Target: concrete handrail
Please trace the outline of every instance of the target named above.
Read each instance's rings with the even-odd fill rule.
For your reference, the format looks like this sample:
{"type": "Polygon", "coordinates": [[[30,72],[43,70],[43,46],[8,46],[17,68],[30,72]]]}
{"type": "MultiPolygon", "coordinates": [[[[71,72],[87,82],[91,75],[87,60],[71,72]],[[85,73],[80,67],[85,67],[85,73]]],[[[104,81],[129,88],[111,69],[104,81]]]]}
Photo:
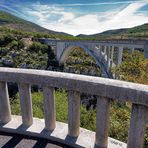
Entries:
{"type": "Polygon", "coordinates": [[[54,87],[68,89],[68,132],[69,136],[73,137],[77,137],[79,135],[80,115],[80,93],[86,93],[97,96],[97,105],[96,136],[96,140],[95,144],[101,148],[107,147],[108,131],[109,112],[110,104],[110,99],[122,100],[123,101],[128,101],[132,103],[132,108],[131,121],[128,140],[128,148],[142,148],[143,144],[144,135],[146,124],[148,117],[148,86],[146,85],[138,84],[116,80],[107,79],[103,78],[72,74],[57,72],[38,70],[33,70],[10,68],[0,68],[0,105],[0,122],[6,123],[11,120],[11,116],[10,105],[8,97],[7,82],[14,82],[18,83],[20,97],[22,118],[23,124],[28,126],[32,124],[33,120],[30,86],[34,84],[41,85],[43,86],[44,101],[45,121],[45,128],[49,130],[54,130],[55,126],[55,120],[54,97],[54,87]]]}

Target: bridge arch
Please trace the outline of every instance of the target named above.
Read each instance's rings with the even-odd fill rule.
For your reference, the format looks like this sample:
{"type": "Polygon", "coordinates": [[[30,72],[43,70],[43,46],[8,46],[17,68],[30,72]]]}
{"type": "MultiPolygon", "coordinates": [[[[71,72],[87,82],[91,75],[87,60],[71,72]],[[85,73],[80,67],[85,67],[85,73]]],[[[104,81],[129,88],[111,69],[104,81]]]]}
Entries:
{"type": "Polygon", "coordinates": [[[93,48],[96,48],[92,46],[93,47],[88,47],[84,45],[75,45],[73,46],[69,46],[64,49],[59,59],[59,61],[58,59],[60,65],[64,64],[64,62],[65,62],[72,51],[77,48],[81,48],[82,50],[86,51],[86,53],[94,59],[98,67],[100,68],[102,76],[105,77],[112,78],[112,77],[111,73],[108,72],[102,62],[98,60],[98,59],[95,55],[93,51],[93,48]]]}

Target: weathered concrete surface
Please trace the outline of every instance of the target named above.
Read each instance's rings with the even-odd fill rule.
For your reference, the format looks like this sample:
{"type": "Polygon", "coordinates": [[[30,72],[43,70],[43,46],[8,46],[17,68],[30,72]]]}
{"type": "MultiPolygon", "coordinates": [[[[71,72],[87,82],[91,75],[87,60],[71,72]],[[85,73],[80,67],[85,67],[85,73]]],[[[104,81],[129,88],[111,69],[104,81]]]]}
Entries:
{"type": "MultiPolygon", "coordinates": [[[[0,131],[3,131],[11,133],[16,133],[24,135],[31,136],[39,137],[55,141],[60,143],[67,144],[70,146],[77,147],[81,147],[92,148],[94,147],[95,139],[95,132],[90,131],[82,128],[80,128],[80,134],[78,138],[74,138],[72,139],[67,136],[68,132],[68,125],[64,123],[58,122],[56,122],[56,127],[54,131],[53,132],[49,132],[46,130],[44,130],[45,125],[43,119],[34,118],[33,124],[29,127],[27,128],[23,126],[22,125],[21,117],[19,116],[12,116],[12,120],[8,123],[4,125],[0,125],[0,131]]],[[[126,144],[117,140],[113,139],[114,138],[109,138],[108,141],[108,147],[111,148],[126,148],[126,144]]]]}
{"type": "Polygon", "coordinates": [[[77,137],[79,135],[80,119],[80,93],[75,91],[68,91],[68,135],[72,137],[77,137]]]}
{"type": "Polygon", "coordinates": [[[45,127],[46,129],[51,131],[54,130],[55,126],[56,118],[55,111],[56,113],[55,108],[55,97],[54,88],[48,87],[49,86],[45,86],[43,87],[44,103],[44,109],[45,123],[45,127]]]}
{"type": "Polygon", "coordinates": [[[8,90],[7,83],[5,82],[0,82],[0,122],[2,123],[6,123],[10,121],[11,120],[11,116],[10,103],[9,99],[8,90]]]}
{"type": "Polygon", "coordinates": [[[91,95],[95,95],[109,98],[118,100],[127,101],[137,104],[140,104],[148,107],[148,86],[146,85],[139,84],[128,82],[123,81],[104,78],[88,76],[83,75],[73,74],[58,72],[54,72],[50,71],[25,69],[9,68],[0,68],[0,81],[12,82],[21,83],[25,83],[41,85],[50,85],[50,87],[54,87],[67,89],[89,94],[91,95]]]}
{"type": "MultiPolygon", "coordinates": [[[[129,134],[129,140],[128,144],[130,144],[137,138],[134,138],[135,135],[139,137],[140,148],[142,147],[142,143],[144,132],[144,126],[146,122],[148,102],[148,89],[147,85],[138,84],[126,82],[121,81],[88,76],[72,74],[39,70],[33,70],[10,68],[0,68],[0,81],[7,82],[15,82],[19,84],[25,84],[18,88],[21,89],[20,94],[22,101],[21,106],[27,106],[22,112],[26,113],[23,119],[23,123],[24,123],[24,119],[27,118],[27,123],[30,123],[30,117],[32,119],[32,115],[31,111],[27,112],[27,108],[31,110],[31,93],[29,87],[34,84],[42,85],[44,88],[44,96],[46,100],[45,103],[47,106],[44,105],[46,109],[45,113],[48,112],[52,113],[47,115],[48,119],[46,117],[46,127],[44,124],[44,120],[36,119],[32,122],[31,120],[32,125],[26,124],[22,124],[20,116],[13,116],[13,120],[4,125],[4,124],[0,126],[0,131],[12,132],[34,136],[41,137],[60,142],[71,146],[80,147],[94,147],[95,142],[101,148],[106,148],[108,142],[108,147],[111,148],[115,147],[115,142],[118,148],[126,146],[122,143],[109,139],[107,143],[109,107],[109,100],[114,99],[131,102],[132,104],[136,104],[138,107],[143,106],[144,110],[133,110],[132,114],[130,131],[129,134]],[[79,133],[79,119],[80,115],[79,110],[80,106],[79,97],[80,93],[86,93],[99,96],[98,101],[99,101],[97,115],[97,121],[96,125],[97,127],[96,142],[95,139],[95,133],[84,129],[80,128],[80,136],[79,133]],[[68,96],[69,104],[69,115],[68,113],[69,133],[67,124],[56,122],[56,128],[54,129],[54,123],[55,119],[54,110],[54,98],[53,93],[54,87],[63,88],[67,89],[69,94],[68,96]],[[25,97],[27,93],[27,103],[25,97]],[[50,127],[49,127],[48,123],[51,122],[50,127]],[[70,93],[72,92],[79,92],[77,93],[70,93]],[[55,130],[51,131],[48,131],[53,129],[55,130]],[[50,107],[50,111],[48,107],[50,107]],[[47,132],[47,128],[49,129],[47,132]]],[[[1,91],[7,93],[7,91],[3,91],[7,87],[1,87],[1,91]]],[[[3,106],[1,101],[1,106],[3,106]]]]}
{"type": "Polygon", "coordinates": [[[33,122],[33,117],[32,106],[31,91],[31,87],[29,83],[28,84],[24,83],[19,83],[19,91],[20,99],[21,111],[23,124],[27,126],[31,125],[33,122]]]}
{"type": "Polygon", "coordinates": [[[96,145],[100,146],[98,147],[101,148],[107,148],[108,142],[108,136],[109,120],[110,104],[110,100],[107,98],[103,98],[97,97],[97,108],[96,123],[97,127],[96,128],[96,142],[95,140],[96,145]]]}
{"type": "Polygon", "coordinates": [[[127,148],[143,148],[144,139],[146,126],[147,125],[148,117],[148,109],[147,107],[135,104],[133,104],[132,107],[131,119],[130,123],[130,127],[128,137],[127,148]]]}

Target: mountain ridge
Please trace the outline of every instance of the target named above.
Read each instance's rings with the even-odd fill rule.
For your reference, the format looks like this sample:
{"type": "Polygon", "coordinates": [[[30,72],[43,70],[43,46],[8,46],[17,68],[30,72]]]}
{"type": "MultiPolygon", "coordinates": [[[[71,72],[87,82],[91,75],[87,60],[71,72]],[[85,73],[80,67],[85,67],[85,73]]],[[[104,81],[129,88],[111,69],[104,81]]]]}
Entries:
{"type": "Polygon", "coordinates": [[[73,36],[67,33],[62,32],[58,32],[51,30],[47,29],[36,24],[27,20],[25,20],[14,15],[10,13],[0,10],[0,26],[3,27],[9,28],[12,29],[16,29],[21,31],[32,32],[46,33],[53,34],[60,34],[62,35],[73,36]]]}
{"type": "Polygon", "coordinates": [[[86,38],[90,37],[92,38],[96,38],[102,36],[115,36],[120,35],[120,36],[124,35],[123,36],[128,34],[129,35],[139,34],[137,33],[141,34],[145,34],[148,38],[148,23],[146,23],[144,24],[130,28],[124,28],[111,30],[103,31],[104,32],[88,35],[83,34],[77,35],[77,37],[86,38]]]}
{"type": "Polygon", "coordinates": [[[5,27],[5,28],[19,31],[40,33],[44,33],[52,36],[52,34],[55,38],[55,35],[57,39],[60,34],[61,38],[60,36],[61,39],[65,36],[67,40],[70,36],[71,39],[82,39],[82,40],[86,39],[90,40],[92,39],[96,40],[101,39],[127,39],[131,37],[133,40],[135,37],[139,37],[141,39],[148,39],[148,23],[146,23],[142,25],[130,28],[124,28],[112,30],[108,30],[103,32],[90,35],[81,34],[76,36],[71,35],[67,33],[62,32],[58,32],[51,30],[47,29],[29,21],[25,20],[7,12],[0,10],[0,29],[5,27]]]}

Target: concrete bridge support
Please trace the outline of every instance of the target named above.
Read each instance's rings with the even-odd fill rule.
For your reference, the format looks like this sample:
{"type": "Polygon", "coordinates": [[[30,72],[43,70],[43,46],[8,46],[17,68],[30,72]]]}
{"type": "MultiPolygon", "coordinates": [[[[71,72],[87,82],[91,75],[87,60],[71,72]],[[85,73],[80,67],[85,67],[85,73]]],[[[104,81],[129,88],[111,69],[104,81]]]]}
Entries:
{"type": "Polygon", "coordinates": [[[106,58],[107,50],[107,46],[104,46],[104,60],[106,58]]]}
{"type": "Polygon", "coordinates": [[[102,47],[103,46],[99,45],[99,54],[101,58],[102,52],[102,47]]]}
{"type": "Polygon", "coordinates": [[[65,49],[65,43],[63,42],[58,42],[56,46],[56,57],[59,62],[61,56],[63,53],[65,49]]]}
{"type": "Polygon", "coordinates": [[[134,47],[132,48],[130,48],[130,53],[133,53],[135,49],[134,47]]]}
{"type": "Polygon", "coordinates": [[[148,44],[144,46],[144,56],[147,60],[148,59],[148,44]]]}
{"type": "Polygon", "coordinates": [[[110,59],[111,51],[110,53],[111,49],[110,50],[111,46],[107,46],[107,69],[109,72],[110,66],[110,59]]]}
{"type": "Polygon", "coordinates": [[[117,66],[121,64],[122,60],[123,48],[124,47],[118,47],[117,52],[117,66]]]}
{"type": "Polygon", "coordinates": [[[106,47],[108,46],[104,46],[104,54],[106,54],[106,49],[107,51],[106,47]]]}
{"type": "Polygon", "coordinates": [[[110,64],[110,68],[114,67],[113,66],[114,53],[114,46],[112,46],[111,49],[111,57],[110,64]]]}

